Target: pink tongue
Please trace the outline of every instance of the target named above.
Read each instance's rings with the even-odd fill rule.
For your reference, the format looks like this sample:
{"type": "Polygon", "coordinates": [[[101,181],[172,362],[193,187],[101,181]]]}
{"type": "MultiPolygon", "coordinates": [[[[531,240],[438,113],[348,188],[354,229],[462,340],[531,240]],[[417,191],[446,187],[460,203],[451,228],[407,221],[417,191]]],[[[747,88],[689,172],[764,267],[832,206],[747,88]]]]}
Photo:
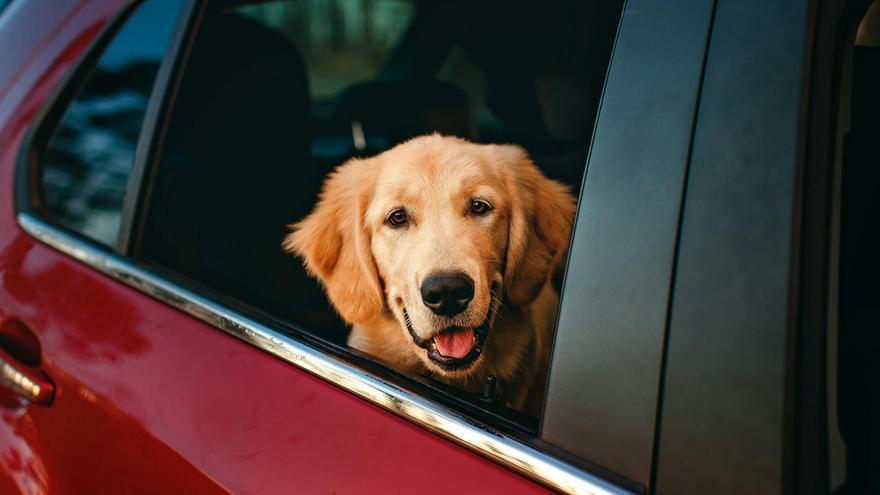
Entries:
{"type": "Polygon", "coordinates": [[[443,356],[457,358],[462,358],[470,352],[474,344],[474,334],[472,328],[456,328],[444,332],[434,337],[434,342],[438,350],[443,356]]]}

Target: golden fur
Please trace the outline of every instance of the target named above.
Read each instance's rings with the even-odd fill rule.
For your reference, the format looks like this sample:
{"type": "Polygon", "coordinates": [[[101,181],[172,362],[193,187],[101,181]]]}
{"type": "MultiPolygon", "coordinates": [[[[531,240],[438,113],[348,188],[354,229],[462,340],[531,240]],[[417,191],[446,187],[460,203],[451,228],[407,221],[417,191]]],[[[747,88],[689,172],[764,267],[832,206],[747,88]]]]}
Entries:
{"type": "Polygon", "coordinates": [[[377,357],[406,372],[427,374],[446,383],[471,391],[479,391],[488,373],[497,376],[502,397],[514,407],[536,415],[542,400],[558,298],[550,283],[550,276],[561,263],[568,245],[576,202],[566,187],[544,177],[520,147],[511,145],[479,145],[437,134],[413,139],[370,159],[352,159],[329,174],[318,202],[312,213],[295,225],[282,246],[302,258],[309,273],[320,280],[337,312],[353,327],[347,344],[377,357]],[[466,370],[447,371],[431,361],[407,330],[404,309],[413,332],[423,339],[430,339],[449,325],[476,326],[488,320],[489,330],[479,358],[466,370]],[[434,314],[423,305],[419,291],[423,278],[430,273],[452,270],[464,272],[474,281],[474,297],[463,312],[451,318],[434,314]],[[405,208],[411,220],[407,228],[391,228],[386,221],[394,208],[405,208]],[[484,200],[493,208],[484,216],[470,215],[468,208],[473,198],[484,200]]]}

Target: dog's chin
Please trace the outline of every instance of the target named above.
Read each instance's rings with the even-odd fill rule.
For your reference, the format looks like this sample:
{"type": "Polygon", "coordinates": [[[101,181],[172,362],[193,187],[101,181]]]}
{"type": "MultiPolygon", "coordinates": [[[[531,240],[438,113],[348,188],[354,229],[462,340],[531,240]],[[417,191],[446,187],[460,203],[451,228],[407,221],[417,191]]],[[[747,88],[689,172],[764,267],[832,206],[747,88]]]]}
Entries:
{"type": "Polygon", "coordinates": [[[478,364],[482,357],[482,350],[491,326],[491,310],[487,315],[483,323],[475,327],[449,326],[429,339],[423,339],[417,335],[404,308],[404,324],[415,345],[422,349],[416,352],[424,352],[422,360],[430,370],[450,378],[462,378],[469,375],[478,368],[478,364]]]}

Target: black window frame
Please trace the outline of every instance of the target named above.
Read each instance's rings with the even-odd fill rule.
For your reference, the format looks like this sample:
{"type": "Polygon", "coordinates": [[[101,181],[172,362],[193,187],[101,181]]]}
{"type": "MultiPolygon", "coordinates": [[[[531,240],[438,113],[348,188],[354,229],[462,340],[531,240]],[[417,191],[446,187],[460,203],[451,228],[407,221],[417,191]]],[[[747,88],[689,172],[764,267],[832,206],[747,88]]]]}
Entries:
{"type": "Polygon", "coordinates": [[[661,381],[681,217],[704,67],[715,7],[714,0],[669,5],[639,0],[628,0],[610,65],[588,162],[562,294],[541,432],[542,438],[624,477],[641,487],[650,487],[656,450],[656,421],[661,399],[661,381]],[[645,73],[664,72],[662,78],[644,78],[645,73]]]}

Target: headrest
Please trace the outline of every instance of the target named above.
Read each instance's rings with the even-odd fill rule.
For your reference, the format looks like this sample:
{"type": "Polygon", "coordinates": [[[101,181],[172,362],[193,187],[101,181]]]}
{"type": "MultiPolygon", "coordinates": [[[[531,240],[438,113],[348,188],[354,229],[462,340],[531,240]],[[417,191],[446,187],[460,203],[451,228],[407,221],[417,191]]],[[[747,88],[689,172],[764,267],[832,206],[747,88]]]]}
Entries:
{"type": "MultiPolygon", "coordinates": [[[[307,130],[310,117],[310,100],[304,62],[299,50],[288,38],[257,22],[231,13],[219,13],[205,18],[188,58],[186,72],[175,105],[174,125],[176,133],[169,135],[168,147],[174,149],[177,144],[183,146],[190,152],[208,145],[222,135],[231,135],[241,132],[269,132],[286,129],[307,130]],[[260,115],[260,108],[269,110],[260,115]]],[[[298,148],[307,149],[309,145],[309,135],[298,132],[286,135],[298,148]]]]}
{"type": "Polygon", "coordinates": [[[854,50],[853,71],[853,101],[857,103],[852,107],[853,128],[873,123],[873,128],[877,128],[880,121],[880,74],[880,46],[856,46],[854,50]]]}
{"type": "Polygon", "coordinates": [[[435,131],[445,134],[472,139],[476,138],[477,126],[472,105],[467,95],[457,87],[444,81],[426,79],[422,80],[403,80],[373,81],[356,84],[348,88],[338,97],[336,115],[361,126],[365,134],[380,133],[392,142],[387,145],[393,145],[410,137],[435,131]]]}

